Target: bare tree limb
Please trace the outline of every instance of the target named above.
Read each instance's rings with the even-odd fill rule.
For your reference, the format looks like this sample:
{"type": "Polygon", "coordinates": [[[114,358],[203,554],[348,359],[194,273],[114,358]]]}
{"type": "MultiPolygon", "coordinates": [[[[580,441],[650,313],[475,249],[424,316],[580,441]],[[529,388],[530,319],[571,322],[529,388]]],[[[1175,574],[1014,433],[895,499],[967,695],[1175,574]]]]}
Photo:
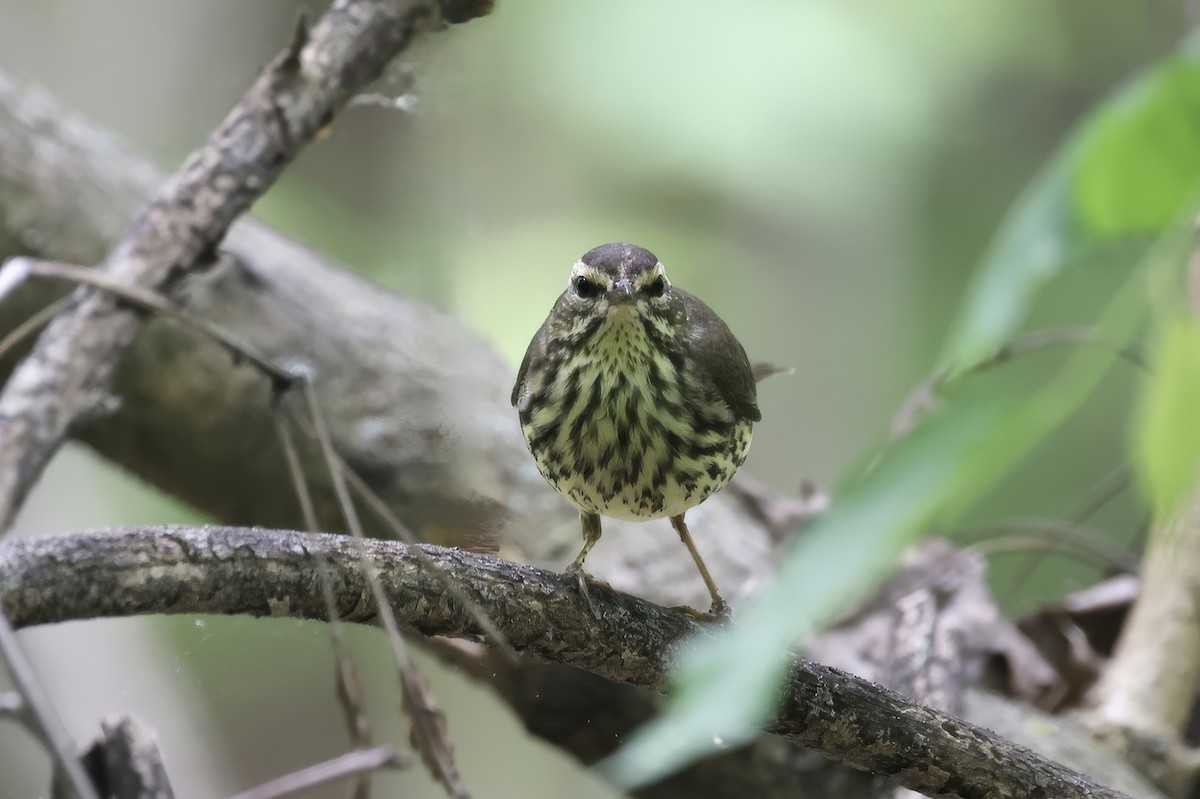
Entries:
{"type": "MultiPolygon", "coordinates": [[[[1112,660],[1088,698],[1089,707],[1083,718],[1089,727],[1169,795],[1182,795],[1200,772],[1200,753],[1185,746],[1183,733],[1196,698],[1200,669],[1200,560],[1195,556],[1200,549],[1200,482],[1195,482],[1178,508],[1158,514],[1148,542],[1141,574],[1142,588],[1117,641],[1112,660]]],[[[1188,273],[1193,323],[1200,320],[1200,251],[1192,255],[1188,273]]]]}
{"type": "MultiPolygon", "coordinates": [[[[534,469],[508,398],[514,373],[489,344],[447,315],[419,302],[390,293],[244,216],[225,239],[218,267],[186,283],[187,311],[235,334],[271,362],[312,375],[340,457],[359,471],[395,517],[425,539],[443,542],[501,534],[506,552],[546,565],[569,560],[579,531],[575,514],[534,469]]],[[[116,373],[117,412],[72,431],[100,455],[224,522],[298,528],[305,525],[270,407],[271,389],[256,371],[239,365],[222,346],[168,318],[151,318],[116,373]]],[[[23,254],[71,262],[94,262],[117,239],[165,176],[38,90],[17,85],[0,71],[0,255],[23,254]]],[[[496,657],[486,672],[533,731],[587,763],[595,760],[654,709],[654,696],[565,668],[516,666],[496,657]],[[608,726],[589,723],[603,714],[608,726]]],[[[725,753],[638,793],[647,799],[681,799],[702,790],[712,797],[790,799],[854,796],[862,776],[765,735],[754,747],[725,753]]],[[[665,605],[695,603],[706,595],[690,561],[671,536],[644,524],[613,522],[589,562],[592,574],[665,605]]],[[[720,585],[746,586],[766,578],[773,562],[774,533],[730,493],[709,499],[688,522],[720,585]]],[[[334,530],[340,521],[329,475],[316,442],[297,436],[297,451],[321,527],[334,530]]],[[[0,305],[0,331],[10,331],[57,297],[63,287],[29,280],[0,305]]],[[[387,536],[391,528],[377,513],[366,513],[362,522],[372,534],[387,536]]],[[[0,359],[0,376],[12,367],[12,359],[0,359]]]]}
{"type": "MultiPolygon", "coordinates": [[[[245,217],[229,231],[218,267],[188,282],[187,309],[235,333],[272,362],[313,373],[339,454],[361,472],[403,523],[432,541],[502,531],[505,550],[547,565],[565,562],[579,532],[570,510],[533,469],[507,399],[513,372],[488,344],[443,313],[380,288],[245,217]]],[[[224,521],[293,528],[304,525],[269,406],[269,390],[256,372],[238,366],[222,348],[168,320],[151,319],[116,374],[117,412],[72,431],[101,455],[224,521]]],[[[0,255],[25,254],[68,262],[95,262],[119,237],[163,178],[159,171],[36,90],[20,87],[0,72],[0,255]]],[[[496,658],[481,668],[534,733],[586,762],[593,762],[655,707],[647,690],[615,685],[584,671],[528,661],[517,669],[496,658]]],[[[808,798],[864,796],[869,780],[771,736],[762,736],[753,746],[708,759],[638,796],[671,799],[690,796],[808,798]]],[[[702,602],[703,590],[675,540],[648,525],[614,523],[588,563],[595,575],[664,605],[702,602]]],[[[699,507],[691,530],[721,585],[748,587],[768,577],[777,530],[729,491],[699,507]]],[[[314,442],[296,441],[320,523],[326,530],[338,523],[333,491],[314,442]]],[[[1033,744],[1043,752],[1064,741],[1077,753],[1091,746],[1026,707],[1008,707],[1004,727],[1014,736],[1033,727],[1055,731],[1033,744]]],[[[9,331],[59,294],[33,281],[0,305],[0,331],[9,331]]],[[[994,701],[980,711],[987,727],[1001,728],[994,701]]],[[[362,520],[376,534],[387,534],[387,524],[371,515],[362,520]]],[[[1080,767],[1099,775],[1112,757],[1080,767]]],[[[1151,793],[1132,786],[1125,791],[1141,797],[1151,793]]],[[[0,375],[12,366],[0,360],[0,375]]]]}
{"type": "MultiPolygon", "coordinates": [[[[340,616],[351,622],[376,623],[378,618],[362,568],[364,555],[378,570],[398,620],[423,634],[478,639],[481,633],[407,544],[247,528],[153,526],[62,537],[0,542],[0,597],[15,623],[23,626],[94,617],[155,613],[228,613],[325,619],[326,609],[316,576],[317,557],[328,557],[340,616]]],[[[930,796],[961,797],[1051,796],[1061,799],[1115,799],[1125,796],[986,730],[911,701],[865,680],[803,660],[797,661],[785,686],[779,714],[768,730],[857,768],[869,770],[930,796]]],[[[617,681],[661,690],[666,668],[683,638],[702,629],[687,614],[597,586],[590,597],[600,611],[597,619],[567,576],[465,551],[428,546],[423,548],[435,563],[458,574],[518,651],[546,661],[573,665],[617,681]]]]}
{"type": "MultiPolygon", "coordinates": [[[[416,34],[440,20],[440,7],[432,0],[338,0],[309,33],[302,22],[291,45],[272,61],[204,145],[187,160],[98,267],[107,280],[163,291],[214,260],[215,249],[233,222],[267,190],[304,145],[330,124],[335,112],[382,71],[416,34]]],[[[107,394],[118,361],[140,332],[142,317],[117,303],[111,295],[80,288],[70,304],[43,333],[33,351],[10,376],[0,396],[0,533],[11,524],[25,497],[73,426],[111,404],[107,394]]],[[[416,729],[427,729],[441,718],[392,623],[388,629],[396,646],[407,709],[416,729]]],[[[418,738],[431,769],[455,797],[467,797],[447,746],[434,746],[443,739],[424,734],[418,738]]],[[[45,720],[49,706],[26,695],[75,791],[83,799],[90,797],[82,770],[45,720]]],[[[353,514],[342,480],[335,480],[345,512],[353,514]]],[[[15,658],[16,641],[0,638],[7,659],[15,658]]],[[[327,451],[336,479],[342,471],[327,451]]],[[[386,618],[390,609],[379,604],[386,618]]]]}
{"type": "Polygon", "coordinates": [[[1112,658],[1088,700],[1089,708],[1082,717],[1090,728],[1169,795],[1182,795],[1197,773],[1200,758],[1185,746],[1182,735],[1195,700],[1197,681],[1200,677],[1200,562],[1194,554],[1200,549],[1200,485],[1176,513],[1157,522],[1147,550],[1141,576],[1143,588],[1123,627],[1112,658]]]}
{"type": "MultiPolygon", "coordinates": [[[[233,222],[268,189],[305,144],[332,121],[334,113],[402,51],[418,31],[431,27],[440,17],[434,0],[338,0],[309,32],[301,31],[290,47],[274,59],[220,125],[162,189],[99,267],[111,279],[166,291],[183,276],[214,261],[215,249],[233,222]]],[[[44,467],[74,425],[104,406],[117,361],[140,331],[141,318],[106,295],[81,288],[68,308],[49,326],[28,358],[13,372],[0,396],[0,530],[7,528],[44,467]]]]}

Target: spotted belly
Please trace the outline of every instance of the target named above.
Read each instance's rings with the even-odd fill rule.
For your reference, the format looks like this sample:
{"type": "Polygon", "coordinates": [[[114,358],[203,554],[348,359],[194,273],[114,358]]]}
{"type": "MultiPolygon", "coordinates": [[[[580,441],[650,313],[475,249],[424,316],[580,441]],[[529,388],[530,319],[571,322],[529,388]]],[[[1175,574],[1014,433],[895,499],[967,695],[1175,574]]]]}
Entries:
{"type": "Polygon", "coordinates": [[[630,449],[598,454],[586,445],[564,448],[561,456],[535,457],[540,471],[554,487],[580,509],[620,519],[645,520],[679,515],[702,502],[726,485],[745,460],[751,437],[751,426],[748,421],[735,425],[728,440],[718,451],[710,454],[671,453],[660,447],[631,445],[630,449]]]}
{"type": "Polygon", "coordinates": [[[551,485],[582,510],[622,519],[643,520],[679,515],[725,486],[746,459],[752,436],[751,421],[736,418],[727,404],[693,379],[677,361],[631,342],[610,336],[609,350],[585,349],[531,386],[519,408],[524,435],[538,468],[551,485]]]}

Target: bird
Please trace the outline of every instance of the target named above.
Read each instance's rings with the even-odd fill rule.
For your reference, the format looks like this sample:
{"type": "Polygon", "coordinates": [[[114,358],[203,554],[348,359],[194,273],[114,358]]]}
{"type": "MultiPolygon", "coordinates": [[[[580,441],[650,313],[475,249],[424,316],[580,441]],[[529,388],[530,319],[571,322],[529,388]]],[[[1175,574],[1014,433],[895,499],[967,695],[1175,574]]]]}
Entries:
{"type": "Polygon", "coordinates": [[[713,601],[705,617],[725,618],[730,611],[688,531],[684,514],[725,486],[747,459],[754,423],[761,421],[754,371],[742,345],[719,316],[701,300],[672,284],[661,261],[646,248],[626,243],[608,243],[589,250],[573,264],[566,287],[531,340],[521,364],[511,396],[527,446],[542,476],[579,510],[584,545],[566,571],[577,576],[582,593],[588,594],[583,569],[585,558],[601,537],[601,517],[640,521],[667,518],[689,552],[713,601]]]}

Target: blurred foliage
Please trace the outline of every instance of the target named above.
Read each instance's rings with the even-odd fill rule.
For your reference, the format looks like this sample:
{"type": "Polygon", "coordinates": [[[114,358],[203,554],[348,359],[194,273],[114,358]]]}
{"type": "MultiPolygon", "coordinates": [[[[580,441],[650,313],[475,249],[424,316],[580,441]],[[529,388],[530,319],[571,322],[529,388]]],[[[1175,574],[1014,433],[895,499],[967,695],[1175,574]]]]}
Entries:
{"type": "Polygon", "coordinates": [[[1092,265],[1116,243],[1153,239],[1194,203],[1200,184],[1200,128],[1194,123],[1200,116],[1200,46],[1194,43],[1171,55],[1091,114],[1073,138],[1019,200],[990,250],[961,312],[958,329],[949,342],[948,368],[959,369],[985,356],[1011,336],[1025,316],[1036,291],[1063,267],[1092,265]]]}
{"type": "MultiPolygon", "coordinates": [[[[356,107],[294,165],[255,211],[274,224],[393,288],[447,307],[516,362],[580,253],[605,240],[636,240],[661,256],[675,282],[705,298],[729,322],[754,358],[797,367],[797,375],[763,384],[763,420],[746,471],[789,492],[805,479],[829,482],[872,457],[902,398],[935,362],[978,261],[1003,262],[999,241],[1018,242],[994,289],[973,278],[984,304],[959,315],[992,330],[977,356],[1018,329],[1095,324],[1116,295],[1141,303],[1143,286],[1129,287],[1134,250],[1088,249],[1077,233],[1121,232],[1122,218],[1148,232],[1175,208],[1158,186],[1186,195],[1190,135],[1179,100],[1193,95],[1186,50],[1175,77],[1125,102],[1157,107],[1161,121],[1133,122],[1117,111],[1080,172],[1037,172],[1085,111],[1130,76],[1174,51],[1195,13],[1183,0],[1130,3],[1126,0],[914,0],[894,5],[855,0],[752,0],[735,6],[666,0],[499,2],[493,16],[429,37],[381,90],[416,93],[417,113],[356,107]],[[1108,173],[1145,134],[1157,137],[1135,170],[1108,173]]],[[[209,0],[191,3],[0,0],[0,65],[47,87],[70,106],[171,166],[212,129],[255,73],[287,39],[301,0],[209,0]]],[[[932,507],[906,506],[900,533],[877,524],[868,510],[897,507],[907,480],[977,495],[971,521],[1065,514],[1128,456],[1127,423],[1137,376],[1129,369],[1112,369],[1063,424],[1031,444],[1033,453],[994,483],[961,485],[958,467],[992,473],[969,443],[996,421],[987,401],[1024,403],[1065,372],[1064,358],[1098,368],[1103,355],[1032,355],[955,388],[956,409],[854,483],[861,505],[844,504],[804,556],[822,567],[811,601],[824,614],[917,531],[955,522],[932,507]]],[[[203,657],[179,657],[173,669],[204,695],[193,711],[230,732],[220,771],[241,786],[286,767],[272,720],[307,742],[295,752],[330,754],[344,744],[336,709],[328,706],[328,652],[320,635],[288,647],[258,626],[234,626],[238,633],[188,641],[203,657]],[[245,673],[256,703],[230,685],[245,673]],[[253,679],[274,669],[297,681],[253,679]],[[319,710],[295,699],[320,693],[319,710]]],[[[507,766],[537,776],[533,749],[481,708],[478,696],[448,686],[439,694],[452,716],[461,751],[482,776],[507,766]]],[[[1096,568],[1053,557],[1042,562],[1017,598],[1016,610],[1096,580],[1096,568]]],[[[1107,506],[1091,523],[1123,543],[1131,540],[1146,510],[1128,494],[1107,506]]],[[[113,658],[110,708],[124,707],[125,672],[116,652],[98,651],[74,678],[100,696],[100,660],[113,658]]],[[[114,520],[142,514],[145,491],[105,487],[114,520]]],[[[202,763],[206,741],[164,735],[168,753],[202,763]]],[[[74,477],[43,486],[46,506],[96,479],[74,477]]],[[[992,560],[992,578],[1003,587],[1021,564],[1009,555],[992,560]]],[[[399,778],[412,796],[440,796],[415,773],[399,778]]],[[[527,795],[532,786],[494,778],[495,795],[527,795]]],[[[42,782],[13,781],[10,796],[31,795],[42,782]]],[[[566,781],[545,786],[545,795],[579,795],[566,781]]],[[[21,771],[0,749],[0,774],[21,771]]],[[[30,517],[34,529],[65,527],[30,517]]]]}
{"type": "MultiPolygon", "coordinates": [[[[605,767],[623,787],[635,787],[662,779],[684,764],[751,737],[772,714],[788,663],[785,654],[881,580],[915,536],[929,531],[934,521],[954,521],[1087,400],[1118,355],[1078,348],[1052,379],[1028,396],[994,381],[983,394],[954,386],[939,409],[872,463],[867,475],[838,491],[833,509],[800,537],[782,562],[771,585],[754,597],[733,627],[697,638],[679,659],[674,676],[679,686],[662,714],[647,724],[605,767]],[[850,565],[832,577],[827,565],[836,561],[850,565]]],[[[1091,247],[1139,234],[1159,239],[1146,257],[1128,259],[1127,275],[1094,326],[1119,348],[1129,343],[1150,310],[1154,287],[1182,287],[1182,266],[1192,254],[1200,136],[1192,123],[1200,90],[1200,70],[1189,69],[1184,56],[1172,56],[1089,116],[1035,182],[981,267],[983,275],[967,298],[963,329],[951,340],[952,368],[963,372],[1001,345],[1026,315],[1036,291],[1065,256],[1067,245],[1091,247]]],[[[1194,484],[1200,459],[1200,327],[1192,317],[1186,325],[1167,325],[1138,423],[1138,464],[1160,507],[1170,510],[1194,484]]]]}
{"type": "Polygon", "coordinates": [[[1106,105],[1099,116],[1088,123],[1074,178],[1074,202],[1081,225],[1096,239],[1108,240],[1134,236],[1156,236],[1196,199],[1200,171],[1200,41],[1172,56],[1133,85],[1125,94],[1106,105]]]}
{"type": "Polygon", "coordinates": [[[1139,478],[1158,515],[1169,515],[1195,487],[1200,471],[1200,387],[1200,322],[1194,317],[1168,319],[1158,338],[1153,355],[1153,372],[1140,398],[1134,428],[1134,445],[1139,478]]]}

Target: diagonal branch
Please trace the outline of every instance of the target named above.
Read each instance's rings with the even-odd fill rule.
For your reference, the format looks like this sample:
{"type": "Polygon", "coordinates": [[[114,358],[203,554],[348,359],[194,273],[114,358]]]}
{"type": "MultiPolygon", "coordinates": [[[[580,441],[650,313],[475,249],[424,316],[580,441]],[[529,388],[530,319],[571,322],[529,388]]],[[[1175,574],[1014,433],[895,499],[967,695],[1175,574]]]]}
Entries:
{"type": "MultiPolygon", "coordinates": [[[[188,284],[187,310],[233,332],[275,363],[295,365],[322,378],[316,383],[340,456],[355,467],[405,525],[434,541],[458,540],[502,527],[504,545],[538,563],[561,563],[573,553],[558,553],[558,526],[578,535],[570,509],[533,469],[508,400],[513,371],[488,344],[456,320],[414,300],[389,293],[245,216],[222,244],[221,266],[188,284]]],[[[221,521],[297,528],[304,524],[269,409],[269,389],[256,371],[239,366],[222,347],[168,320],[151,319],[117,374],[118,412],[72,432],[103,456],[221,521]]],[[[0,70],[0,256],[30,254],[61,261],[94,262],[118,239],[166,176],[40,91],[16,83],[0,70]]],[[[587,764],[607,755],[618,738],[654,710],[654,694],[570,668],[526,660],[518,669],[497,657],[475,665],[532,732],[587,764]]],[[[637,795],[652,799],[680,799],[697,795],[772,799],[864,795],[864,777],[764,735],[752,746],[711,758],[637,795]]],[[[702,590],[677,542],[637,524],[607,526],[592,572],[664,605],[701,601],[702,590]]],[[[723,585],[752,585],[770,573],[774,538],[793,514],[769,520],[732,492],[724,492],[702,505],[692,530],[723,585]]],[[[1121,763],[1057,720],[977,694],[966,712],[986,726],[1009,731],[1010,737],[1042,732],[1030,745],[1144,797],[1152,792],[1120,775],[1121,763]]],[[[339,524],[328,472],[316,448],[296,442],[322,527],[339,524]]],[[[30,281],[0,306],[0,330],[9,331],[56,296],[45,281],[30,281]]],[[[377,535],[389,529],[372,514],[364,520],[377,535]]]]}
{"type": "MultiPolygon", "coordinates": [[[[160,191],[99,266],[113,280],[166,291],[184,275],[210,264],[230,225],[268,189],[303,146],[329,125],[335,112],[384,69],[418,32],[438,21],[439,6],[431,0],[338,0],[308,33],[301,29],[290,47],[273,60],[221,124],[160,191]]],[[[7,528],[46,464],[76,424],[111,405],[106,394],[119,358],[130,347],[141,327],[141,317],[103,294],[84,289],[77,291],[70,306],[43,333],[34,351],[14,372],[0,397],[0,531],[7,528]]]]}
{"type": "MultiPolygon", "coordinates": [[[[533,469],[508,398],[514,373],[490,344],[453,318],[417,301],[392,294],[245,216],[222,243],[220,267],[186,283],[186,310],[234,334],[272,362],[313,375],[338,453],[386,503],[363,517],[373,535],[390,535],[383,510],[426,540],[453,543],[501,532],[507,550],[542,564],[561,562],[559,526],[569,531],[568,547],[579,529],[572,509],[533,469]]],[[[118,411],[72,432],[101,456],[222,522],[289,528],[305,526],[270,408],[270,388],[257,371],[241,365],[206,337],[156,314],[120,365],[113,391],[122,399],[118,411]]],[[[0,256],[23,254],[84,263],[100,260],[167,176],[38,90],[18,84],[0,70],[0,256]]],[[[568,668],[493,657],[484,673],[534,734],[587,764],[604,756],[628,729],[654,711],[655,695],[568,668]]],[[[756,746],[717,756],[637,795],[650,799],[759,796],[768,799],[854,795],[866,778],[764,735],[756,746]]],[[[700,601],[703,590],[684,551],[666,535],[647,535],[646,526],[622,522],[607,527],[591,573],[666,605],[700,601]]],[[[744,585],[763,579],[771,567],[772,537],[749,506],[729,492],[706,501],[691,528],[722,585],[744,585]]],[[[296,448],[321,528],[340,525],[336,499],[319,448],[299,435],[296,448]]],[[[58,295],[48,281],[30,280],[0,305],[0,331],[9,332],[58,295]]],[[[0,361],[0,375],[12,367],[12,357],[0,361]]]]}
{"type": "MultiPolygon", "coordinates": [[[[4,608],[18,627],[98,617],[167,613],[217,613],[326,619],[327,608],[316,576],[319,557],[328,558],[339,613],[348,622],[377,623],[373,603],[363,601],[369,589],[362,567],[364,556],[377,568],[398,620],[421,633],[478,640],[480,632],[409,545],[392,542],[249,528],[148,526],[98,533],[0,542],[0,592],[4,608]]],[[[849,765],[887,776],[899,784],[934,797],[1054,796],[1060,799],[1114,799],[1125,796],[984,729],[913,702],[863,679],[798,659],[785,686],[781,710],[769,730],[849,765]]],[[[564,575],[461,550],[423,546],[429,560],[456,573],[518,651],[548,662],[569,664],[616,681],[661,690],[666,669],[684,637],[702,630],[688,615],[598,585],[591,593],[598,618],[564,575]]]]}
{"type": "Polygon", "coordinates": [[[5,664],[22,703],[25,714],[34,724],[34,731],[48,745],[56,763],[77,799],[99,799],[99,795],[94,785],[84,769],[78,753],[68,731],[56,712],[32,665],[27,660],[17,642],[15,633],[5,613],[0,607],[0,658],[5,664]]]}

